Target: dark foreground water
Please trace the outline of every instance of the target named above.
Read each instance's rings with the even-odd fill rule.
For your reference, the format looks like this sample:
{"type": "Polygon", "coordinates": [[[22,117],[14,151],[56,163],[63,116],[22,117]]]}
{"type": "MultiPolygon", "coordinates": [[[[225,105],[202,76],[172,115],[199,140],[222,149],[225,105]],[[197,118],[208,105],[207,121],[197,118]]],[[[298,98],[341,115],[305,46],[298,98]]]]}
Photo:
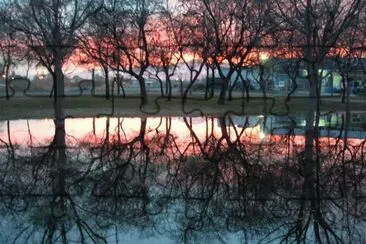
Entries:
{"type": "Polygon", "coordinates": [[[0,121],[0,243],[285,243],[289,242],[366,243],[366,114],[346,114],[325,114],[316,119],[300,115],[292,117],[258,116],[229,116],[218,118],[104,118],[68,119],[64,121],[34,120],[0,121]]]}

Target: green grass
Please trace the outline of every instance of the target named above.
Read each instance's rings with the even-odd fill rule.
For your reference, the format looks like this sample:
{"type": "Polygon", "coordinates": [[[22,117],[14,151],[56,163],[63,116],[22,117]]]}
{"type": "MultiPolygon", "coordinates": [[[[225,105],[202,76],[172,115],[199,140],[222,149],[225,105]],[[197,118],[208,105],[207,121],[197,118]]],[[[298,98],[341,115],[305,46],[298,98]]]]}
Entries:
{"type": "MultiPolygon", "coordinates": [[[[148,96],[148,104],[140,109],[140,101],[139,97],[130,97],[126,98],[118,97],[114,98],[114,112],[112,108],[112,100],[107,100],[101,97],[84,96],[82,97],[67,97],[64,104],[66,116],[82,117],[110,115],[131,117],[136,116],[149,116],[153,115],[160,116],[200,116],[198,109],[205,115],[222,115],[227,112],[242,113],[252,115],[263,114],[265,101],[260,97],[253,98],[248,102],[236,97],[233,101],[228,101],[223,105],[218,105],[216,97],[209,100],[195,99],[188,99],[185,104],[183,112],[182,100],[179,98],[175,98],[168,102],[166,98],[160,98],[153,96],[148,96]]],[[[54,116],[53,103],[53,98],[12,97],[9,101],[0,98],[0,120],[10,119],[43,118],[51,118],[54,116]]],[[[341,103],[339,97],[329,98],[330,97],[322,98],[321,109],[324,112],[337,111],[345,111],[346,105],[341,103]]],[[[267,100],[267,112],[274,114],[287,114],[286,106],[284,104],[285,97],[275,97],[267,100]]],[[[289,105],[290,110],[288,112],[292,114],[304,112],[308,109],[309,103],[307,97],[295,97],[290,100],[289,105]]],[[[366,101],[361,98],[353,97],[350,104],[350,110],[366,111],[366,101]]]]}

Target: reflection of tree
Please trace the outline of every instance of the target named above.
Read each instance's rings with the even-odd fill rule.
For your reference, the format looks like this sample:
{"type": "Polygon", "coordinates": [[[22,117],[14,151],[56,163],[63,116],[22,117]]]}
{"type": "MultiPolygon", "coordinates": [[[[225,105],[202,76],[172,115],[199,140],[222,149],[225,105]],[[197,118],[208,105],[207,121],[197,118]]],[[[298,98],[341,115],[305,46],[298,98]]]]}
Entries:
{"type": "MultiPolygon", "coordinates": [[[[339,139],[333,147],[330,143],[325,149],[329,152],[325,151],[321,141],[318,135],[319,114],[313,117],[307,116],[305,131],[305,149],[298,159],[300,170],[300,175],[303,180],[301,185],[302,190],[298,196],[294,198],[288,197],[283,204],[289,207],[288,216],[294,217],[284,219],[282,224],[276,231],[282,230],[285,233],[278,238],[283,242],[295,241],[300,242],[315,241],[321,243],[334,243],[352,241],[358,242],[364,238],[354,225],[364,225],[359,217],[364,215],[363,209],[356,214],[349,208],[358,200],[349,195],[345,197],[343,188],[348,188],[349,184],[359,185],[353,180],[355,176],[345,168],[345,152],[348,143],[346,137],[342,141],[346,146],[339,146],[339,139]],[[334,156],[338,154],[344,156],[334,156]]],[[[350,160],[346,164],[356,164],[357,160],[350,160]]]]}
{"type": "Polygon", "coordinates": [[[11,121],[7,120],[7,139],[4,140],[0,138],[0,141],[6,149],[7,150],[8,160],[6,161],[14,160],[14,145],[13,145],[10,133],[11,133],[10,128],[10,122],[11,121]]]}
{"type": "Polygon", "coordinates": [[[93,157],[94,164],[98,158],[98,168],[92,172],[90,180],[92,180],[91,197],[92,206],[95,210],[97,223],[102,226],[110,226],[115,223],[124,226],[126,224],[131,226],[146,227],[151,225],[150,216],[155,210],[150,210],[150,182],[153,177],[147,173],[152,166],[150,163],[150,151],[145,141],[146,126],[147,118],[142,118],[139,132],[137,136],[126,142],[122,141],[122,137],[119,135],[111,140],[107,139],[103,140],[101,145],[93,148],[92,154],[96,154],[100,153],[98,157],[93,157]],[[102,149],[107,147],[107,151],[102,149]]]}
{"type": "MultiPolygon", "coordinates": [[[[194,118],[182,118],[190,136],[181,142],[175,133],[172,119],[163,117],[155,128],[148,127],[148,118],[141,118],[141,124],[135,135],[128,137],[128,129],[122,119],[118,119],[117,127],[113,129],[111,119],[107,117],[104,132],[100,135],[93,133],[98,139],[96,143],[76,142],[75,147],[65,146],[69,135],[65,134],[63,121],[55,121],[56,129],[54,138],[47,147],[32,148],[32,154],[23,154],[19,147],[14,148],[14,159],[8,168],[1,162],[1,173],[5,176],[0,189],[2,204],[0,210],[5,217],[5,211],[15,216],[18,228],[11,237],[21,242],[29,237],[29,242],[53,242],[57,240],[86,242],[109,242],[113,232],[113,241],[124,239],[124,235],[131,231],[137,231],[145,236],[165,236],[187,243],[213,240],[245,242],[273,241],[292,242],[361,242],[365,239],[362,229],[364,225],[365,209],[363,185],[365,184],[364,160],[365,142],[355,144],[348,140],[319,138],[315,131],[302,139],[309,144],[298,143],[293,129],[289,129],[286,135],[275,135],[275,130],[269,131],[264,141],[251,139],[248,133],[254,118],[242,117],[245,126],[237,127],[234,117],[227,116],[219,118],[203,118],[205,133],[197,133],[194,118]]],[[[6,150],[1,150],[2,159],[11,153],[6,150]]]]}
{"type": "Polygon", "coordinates": [[[17,229],[8,239],[17,242],[53,243],[62,240],[65,244],[75,238],[82,243],[94,242],[99,243],[105,239],[102,236],[96,233],[80,212],[78,200],[73,195],[73,183],[75,175],[75,171],[72,167],[66,152],[65,131],[64,120],[55,120],[55,136],[48,146],[44,147],[32,148],[29,154],[20,150],[13,161],[10,167],[0,169],[6,174],[2,183],[1,190],[1,196],[5,209],[15,216],[17,229]]]}

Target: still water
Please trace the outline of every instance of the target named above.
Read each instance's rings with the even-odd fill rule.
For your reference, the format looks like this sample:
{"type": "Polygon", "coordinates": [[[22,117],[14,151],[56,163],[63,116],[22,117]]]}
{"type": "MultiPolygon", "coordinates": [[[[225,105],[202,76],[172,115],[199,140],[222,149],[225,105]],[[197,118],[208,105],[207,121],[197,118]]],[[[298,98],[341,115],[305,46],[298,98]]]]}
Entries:
{"type": "Polygon", "coordinates": [[[366,114],[324,114],[314,120],[302,115],[292,117],[254,116],[197,117],[99,118],[67,119],[63,121],[55,121],[51,119],[0,121],[0,243],[237,243],[326,242],[365,243],[366,201],[366,145],[366,114]]]}

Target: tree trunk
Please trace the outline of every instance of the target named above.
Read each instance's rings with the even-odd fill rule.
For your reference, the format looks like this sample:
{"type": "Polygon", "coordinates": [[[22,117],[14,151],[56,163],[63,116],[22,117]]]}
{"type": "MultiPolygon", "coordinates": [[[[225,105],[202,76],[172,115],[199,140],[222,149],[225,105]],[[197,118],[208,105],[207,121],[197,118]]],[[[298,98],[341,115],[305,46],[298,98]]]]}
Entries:
{"type": "Polygon", "coordinates": [[[147,94],[145,81],[143,77],[141,76],[139,77],[138,78],[138,79],[140,87],[141,104],[144,105],[146,105],[148,101],[147,100],[147,94]]]}
{"type": "Polygon", "coordinates": [[[209,85],[210,81],[209,72],[209,67],[206,63],[206,80],[205,93],[205,97],[204,95],[205,100],[207,100],[209,96],[208,94],[209,92],[209,85]]]}
{"type": "Polygon", "coordinates": [[[143,147],[145,145],[144,142],[146,132],[147,118],[142,118],[140,119],[141,121],[139,135],[139,137],[138,135],[140,141],[143,147]]]}
{"type": "Polygon", "coordinates": [[[168,80],[169,79],[166,79],[165,84],[165,94],[167,95],[169,91],[168,80]]]}
{"type": "Polygon", "coordinates": [[[302,164],[303,169],[305,181],[304,185],[306,185],[305,194],[306,197],[307,195],[309,198],[313,191],[314,175],[315,164],[313,151],[314,147],[314,138],[315,134],[314,125],[315,120],[314,119],[314,114],[315,110],[310,104],[309,106],[306,117],[305,134],[305,147],[304,156],[302,164]]]}
{"type": "Polygon", "coordinates": [[[165,94],[162,81],[159,77],[157,77],[158,83],[159,81],[160,93],[162,97],[165,97],[165,94]]]}
{"type": "Polygon", "coordinates": [[[11,136],[10,122],[11,121],[7,120],[7,131],[8,147],[8,151],[10,148],[10,152],[9,150],[11,157],[9,157],[13,160],[15,160],[15,151],[11,136]]]}
{"type": "Polygon", "coordinates": [[[262,87],[263,101],[263,114],[266,115],[267,113],[267,106],[268,108],[267,99],[267,92],[268,88],[267,85],[267,81],[264,77],[264,69],[263,65],[260,65],[259,68],[260,68],[259,73],[260,82],[262,87]]]}
{"type": "Polygon", "coordinates": [[[211,97],[213,97],[215,92],[215,70],[213,66],[211,70],[212,71],[212,75],[211,88],[210,86],[211,90],[211,97]]]}
{"type": "Polygon", "coordinates": [[[304,184],[305,188],[304,191],[305,197],[310,198],[314,195],[315,171],[314,146],[314,139],[317,139],[318,133],[319,107],[318,79],[317,66],[313,64],[313,67],[309,68],[309,101],[307,113],[306,117],[305,136],[305,147],[303,167],[304,169],[304,176],[305,180],[304,184]]]}
{"type": "Polygon", "coordinates": [[[318,65],[313,64],[312,66],[308,68],[308,73],[310,74],[309,79],[309,106],[310,106],[314,109],[316,109],[319,104],[320,97],[319,90],[320,89],[319,84],[318,65]]]}
{"type": "Polygon", "coordinates": [[[94,96],[95,96],[95,70],[93,67],[92,72],[92,77],[91,82],[92,80],[92,86],[91,95],[94,96]]]}
{"type": "Polygon", "coordinates": [[[65,176],[61,171],[60,173],[60,169],[65,169],[66,158],[66,154],[65,125],[65,119],[57,119],[56,117],[55,124],[55,144],[57,152],[57,163],[56,161],[57,167],[54,168],[57,170],[57,175],[58,175],[56,183],[56,192],[59,194],[63,194],[66,192],[65,187],[65,176]]]}
{"type": "Polygon", "coordinates": [[[268,86],[267,88],[267,82],[264,78],[264,68],[261,64],[260,67],[260,83],[262,84],[263,98],[265,101],[267,97],[267,92],[268,88],[267,90],[268,86]]]}
{"type": "Polygon", "coordinates": [[[331,85],[330,83],[331,89],[331,97],[335,96],[334,95],[334,79],[332,73],[330,77],[330,81],[331,85]]]}
{"type": "Polygon", "coordinates": [[[168,101],[170,101],[172,96],[172,90],[171,81],[169,76],[167,76],[166,81],[166,87],[167,91],[166,89],[166,94],[168,98],[168,101]]]}
{"type": "Polygon", "coordinates": [[[225,103],[226,98],[226,94],[228,90],[228,86],[229,80],[228,78],[221,78],[221,89],[218,101],[218,105],[219,104],[221,105],[225,103]]]}
{"type": "Polygon", "coordinates": [[[9,100],[10,96],[9,95],[9,75],[10,63],[9,60],[6,64],[5,71],[5,82],[6,96],[6,100],[9,100]]]}
{"type": "Polygon", "coordinates": [[[60,57],[56,57],[55,60],[54,80],[55,91],[55,100],[54,104],[55,114],[56,120],[63,120],[65,116],[64,115],[64,100],[65,96],[64,81],[64,75],[62,69],[62,61],[60,57]]]}
{"type": "MultiPolygon", "coordinates": [[[[65,204],[65,200],[68,195],[66,188],[66,179],[67,175],[66,171],[68,167],[66,157],[65,129],[64,119],[55,119],[55,139],[56,159],[52,168],[52,173],[55,177],[52,185],[53,191],[53,199],[50,205],[51,207],[51,213],[48,219],[48,223],[50,235],[49,236],[49,241],[53,239],[52,236],[55,231],[58,220],[56,216],[66,216],[67,212],[65,204]]],[[[65,242],[67,240],[66,236],[66,232],[61,231],[62,238],[65,242]]]]}
{"type": "Polygon", "coordinates": [[[110,93],[109,78],[109,71],[108,67],[104,67],[105,79],[105,91],[106,89],[105,93],[106,99],[109,100],[110,98],[110,93]]]}

